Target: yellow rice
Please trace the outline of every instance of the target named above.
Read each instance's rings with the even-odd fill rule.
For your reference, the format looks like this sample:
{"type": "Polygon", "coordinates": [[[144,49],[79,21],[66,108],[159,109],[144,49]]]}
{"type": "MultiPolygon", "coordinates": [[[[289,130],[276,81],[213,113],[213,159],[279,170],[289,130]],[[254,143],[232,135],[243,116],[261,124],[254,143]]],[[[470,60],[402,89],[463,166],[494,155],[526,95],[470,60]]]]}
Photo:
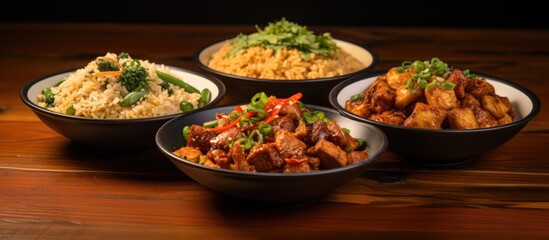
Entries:
{"type": "Polygon", "coordinates": [[[241,51],[232,56],[226,55],[233,47],[229,40],[218,51],[213,54],[211,59],[207,65],[211,68],[226,73],[247,77],[265,79],[290,80],[309,79],[333,77],[348,74],[359,70],[365,67],[361,62],[339,47],[330,58],[317,54],[311,53],[309,61],[304,60],[298,49],[281,49],[277,51],[269,48],[257,47],[251,47],[241,51]]]}

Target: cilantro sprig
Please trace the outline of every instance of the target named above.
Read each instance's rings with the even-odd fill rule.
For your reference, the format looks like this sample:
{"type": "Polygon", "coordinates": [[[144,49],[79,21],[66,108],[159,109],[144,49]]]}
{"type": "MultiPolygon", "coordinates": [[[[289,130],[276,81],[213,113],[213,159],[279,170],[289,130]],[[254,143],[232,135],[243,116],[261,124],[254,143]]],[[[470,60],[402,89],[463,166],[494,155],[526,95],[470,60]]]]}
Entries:
{"type": "Polygon", "coordinates": [[[257,32],[247,35],[241,33],[233,39],[233,49],[227,54],[230,56],[234,55],[238,52],[244,49],[256,46],[272,49],[276,51],[285,48],[295,48],[301,52],[301,57],[306,61],[310,60],[310,54],[313,53],[329,57],[337,48],[336,44],[331,37],[330,33],[325,33],[318,35],[316,35],[305,27],[289,21],[284,18],[274,23],[270,23],[263,29],[262,29],[256,25],[257,32]]]}
{"type": "Polygon", "coordinates": [[[412,78],[407,80],[405,83],[410,91],[415,92],[415,86],[419,86],[420,88],[429,89],[433,88],[437,84],[446,89],[453,90],[455,86],[453,83],[445,81],[446,77],[451,73],[449,68],[447,64],[438,58],[434,57],[429,61],[423,61],[417,60],[413,62],[411,61],[405,61],[395,70],[399,73],[407,72],[408,71],[413,70],[412,78]]]}

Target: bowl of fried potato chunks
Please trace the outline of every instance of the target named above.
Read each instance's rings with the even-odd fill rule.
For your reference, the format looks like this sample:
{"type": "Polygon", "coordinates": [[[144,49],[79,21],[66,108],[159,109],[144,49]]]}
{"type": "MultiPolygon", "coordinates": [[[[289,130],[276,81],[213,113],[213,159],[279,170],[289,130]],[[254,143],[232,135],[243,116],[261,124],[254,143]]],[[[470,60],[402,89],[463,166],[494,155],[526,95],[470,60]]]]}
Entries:
{"type": "Polygon", "coordinates": [[[386,134],[389,142],[388,150],[407,161],[425,165],[452,165],[466,162],[484,153],[500,146],[512,138],[524,128],[528,122],[534,118],[540,110],[540,102],[537,96],[528,89],[513,82],[499,78],[450,67],[437,57],[426,61],[404,61],[401,66],[395,66],[386,71],[364,76],[354,77],[339,84],[330,92],[330,104],[342,114],[350,118],[377,126],[386,134]]]}

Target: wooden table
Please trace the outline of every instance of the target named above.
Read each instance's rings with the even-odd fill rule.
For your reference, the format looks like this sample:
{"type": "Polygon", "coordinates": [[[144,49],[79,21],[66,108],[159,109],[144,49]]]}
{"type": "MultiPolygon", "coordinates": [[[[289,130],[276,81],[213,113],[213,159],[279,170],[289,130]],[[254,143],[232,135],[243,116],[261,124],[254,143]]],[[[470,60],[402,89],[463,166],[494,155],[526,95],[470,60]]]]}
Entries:
{"type": "Polygon", "coordinates": [[[200,71],[192,60],[193,54],[205,44],[236,33],[253,31],[253,26],[81,24],[20,24],[0,23],[0,103],[3,107],[0,117],[0,239],[290,239],[363,239],[377,237],[385,239],[549,239],[549,112],[543,108],[549,105],[549,30],[495,29],[393,28],[326,26],[309,26],[314,32],[331,32],[333,36],[363,43],[374,49],[381,58],[374,71],[384,70],[405,60],[426,59],[436,56],[454,66],[511,80],[532,90],[542,102],[542,110],[522,131],[507,143],[463,165],[443,168],[424,167],[407,163],[388,152],[359,177],[330,194],[306,205],[285,207],[238,204],[203,187],[182,173],[157,150],[134,155],[114,155],[91,151],[71,142],[47,127],[20,100],[19,91],[26,82],[51,73],[83,66],[92,59],[107,52],[125,52],[155,62],[200,71]]]}

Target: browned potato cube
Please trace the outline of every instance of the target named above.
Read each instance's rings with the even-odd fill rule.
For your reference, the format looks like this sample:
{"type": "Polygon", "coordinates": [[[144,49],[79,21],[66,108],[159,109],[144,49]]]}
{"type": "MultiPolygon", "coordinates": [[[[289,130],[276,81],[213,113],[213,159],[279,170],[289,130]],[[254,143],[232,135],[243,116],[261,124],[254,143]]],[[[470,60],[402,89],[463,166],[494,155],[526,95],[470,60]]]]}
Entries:
{"type": "Polygon", "coordinates": [[[472,110],[468,108],[464,107],[465,108],[455,108],[448,111],[448,116],[447,114],[448,121],[452,129],[470,129],[479,128],[478,122],[477,122],[474,114],[472,110]]]}
{"type": "Polygon", "coordinates": [[[510,110],[512,108],[510,103],[508,99],[503,100],[501,97],[497,96],[488,95],[484,95],[481,99],[481,105],[483,109],[491,113],[496,119],[500,119],[504,117],[510,110]]]}
{"type": "Polygon", "coordinates": [[[404,121],[403,126],[408,127],[424,128],[433,129],[441,129],[441,126],[447,114],[446,110],[435,107],[419,102],[415,106],[413,111],[411,115],[404,121]]]}
{"type": "Polygon", "coordinates": [[[431,106],[440,108],[446,110],[450,110],[450,109],[458,107],[459,103],[455,94],[454,90],[447,89],[436,84],[432,89],[425,90],[425,95],[427,103],[431,106]]]}

